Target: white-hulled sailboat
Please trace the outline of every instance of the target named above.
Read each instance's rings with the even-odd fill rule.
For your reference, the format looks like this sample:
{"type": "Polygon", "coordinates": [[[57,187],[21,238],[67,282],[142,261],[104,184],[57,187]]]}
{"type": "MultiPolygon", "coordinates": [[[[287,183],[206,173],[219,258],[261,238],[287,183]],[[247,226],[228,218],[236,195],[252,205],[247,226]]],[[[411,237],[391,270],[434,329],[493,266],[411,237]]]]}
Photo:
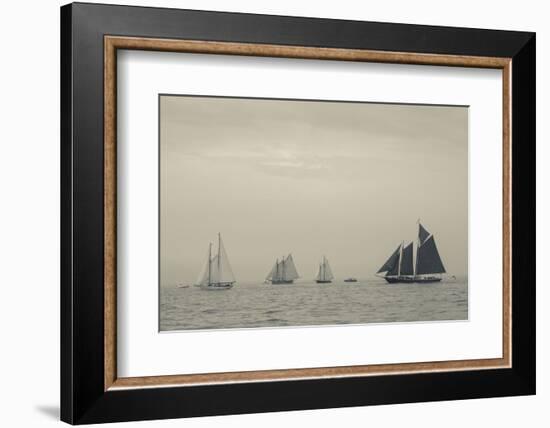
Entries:
{"type": "Polygon", "coordinates": [[[221,238],[221,234],[218,232],[218,248],[217,254],[212,255],[212,243],[209,244],[207,259],[195,285],[204,289],[211,290],[219,290],[230,289],[236,281],[234,276],[221,238]]]}
{"type": "Polygon", "coordinates": [[[328,261],[324,255],[323,258],[319,266],[318,275],[317,273],[316,279],[315,277],[317,283],[331,283],[334,277],[328,261]]]}
{"type": "Polygon", "coordinates": [[[284,255],[281,260],[277,259],[272,269],[266,278],[266,282],[271,282],[271,284],[291,284],[295,279],[299,278],[291,253],[285,259],[284,255]]]}

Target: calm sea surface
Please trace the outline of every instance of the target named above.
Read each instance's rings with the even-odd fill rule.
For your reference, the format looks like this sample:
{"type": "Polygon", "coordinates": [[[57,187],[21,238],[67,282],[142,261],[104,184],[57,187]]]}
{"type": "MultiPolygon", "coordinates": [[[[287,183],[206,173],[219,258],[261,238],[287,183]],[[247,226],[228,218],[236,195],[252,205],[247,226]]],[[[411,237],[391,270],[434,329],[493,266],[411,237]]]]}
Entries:
{"type": "Polygon", "coordinates": [[[293,284],[277,285],[258,283],[237,283],[232,289],[215,291],[205,290],[192,286],[188,288],[161,288],[160,330],[211,329],[350,324],[448,320],[468,320],[468,291],[467,280],[460,279],[430,284],[387,284],[383,279],[359,280],[355,283],[336,281],[330,284],[318,284],[301,280],[293,284]]]}

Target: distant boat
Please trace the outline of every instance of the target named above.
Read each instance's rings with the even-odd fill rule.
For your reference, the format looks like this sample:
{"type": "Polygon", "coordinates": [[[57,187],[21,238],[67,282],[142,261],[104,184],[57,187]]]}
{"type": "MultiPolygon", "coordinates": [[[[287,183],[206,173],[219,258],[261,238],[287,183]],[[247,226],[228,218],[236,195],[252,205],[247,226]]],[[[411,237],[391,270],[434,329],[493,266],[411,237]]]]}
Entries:
{"type": "Polygon", "coordinates": [[[291,253],[285,258],[283,256],[281,260],[277,259],[273,267],[270,272],[266,278],[266,282],[270,282],[273,284],[291,284],[295,279],[299,278],[291,253]]]}
{"type": "Polygon", "coordinates": [[[233,285],[236,282],[221,238],[221,234],[218,233],[218,245],[217,252],[213,257],[212,252],[212,243],[209,244],[208,255],[204,266],[199,276],[195,285],[204,289],[211,290],[217,290],[230,289],[233,285]]]}
{"type": "Polygon", "coordinates": [[[413,241],[404,247],[404,243],[400,244],[376,274],[382,277],[389,283],[425,283],[438,282],[442,279],[441,274],[446,272],[435,243],[435,239],[433,235],[424,228],[419,222],[419,228],[415,264],[413,258],[413,241]]]}
{"type": "Polygon", "coordinates": [[[177,288],[181,289],[185,289],[190,287],[189,285],[185,285],[181,284],[183,285],[179,285],[177,288]]]}
{"type": "Polygon", "coordinates": [[[334,278],[329,264],[327,259],[323,255],[323,258],[319,266],[319,270],[317,275],[316,278],[316,282],[319,283],[331,283],[333,278],[334,278]]]}
{"type": "Polygon", "coordinates": [[[353,277],[348,278],[344,279],[344,282],[357,282],[357,279],[353,277]]]}

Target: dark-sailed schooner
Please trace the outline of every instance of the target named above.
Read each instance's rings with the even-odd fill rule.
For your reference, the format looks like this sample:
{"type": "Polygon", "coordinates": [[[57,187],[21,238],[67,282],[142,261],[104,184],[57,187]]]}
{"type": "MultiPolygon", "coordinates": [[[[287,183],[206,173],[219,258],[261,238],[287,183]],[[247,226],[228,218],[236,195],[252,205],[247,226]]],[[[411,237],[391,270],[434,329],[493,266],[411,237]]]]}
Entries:
{"type": "Polygon", "coordinates": [[[406,246],[402,242],[379,270],[376,275],[385,278],[388,283],[422,283],[439,282],[442,278],[441,274],[446,272],[438,251],[433,234],[430,233],[418,222],[419,228],[416,255],[416,262],[414,262],[413,245],[412,241],[406,246]]]}

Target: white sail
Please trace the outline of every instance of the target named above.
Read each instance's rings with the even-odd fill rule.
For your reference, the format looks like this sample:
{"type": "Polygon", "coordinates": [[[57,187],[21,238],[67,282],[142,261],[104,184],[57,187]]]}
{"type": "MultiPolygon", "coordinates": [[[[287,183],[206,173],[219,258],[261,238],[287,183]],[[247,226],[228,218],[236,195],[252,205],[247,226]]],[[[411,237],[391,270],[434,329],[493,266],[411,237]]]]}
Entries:
{"type": "Polygon", "coordinates": [[[219,278],[220,274],[218,268],[219,264],[218,263],[218,254],[211,259],[210,275],[210,279],[208,284],[215,284],[220,282],[219,278]]]}
{"type": "Polygon", "coordinates": [[[266,277],[266,280],[274,282],[292,281],[299,278],[294,262],[291,255],[288,255],[286,258],[282,257],[281,261],[277,260],[269,273],[266,277]]]}
{"type": "Polygon", "coordinates": [[[331,269],[327,259],[324,256],[323,259],[320,264],[319,266],[319,270],[316,279],[318,281],[331,281],[334,277],[331,269]]]}
{"type": "Polygon", "coordinates": [[[220,235],[218,238],[218,245],[217,254],[213,256],[212,253],[212,244],[210,244],[207,257],[205,264],[198,277],[196,285],[205,286],[209,286],[219,284],[235,283],[235,278],[230,265],[221,237],[220,235]]]}
{"type": "Polygon", "coordinates": [[[235,282],[235,278],[230,265],[227,254],[224,247],[223,243],[220,236],[219,245],[217,258],[216,263],[218,263],[217,270],[217,281],[221,283],[230,283],[235,282]]]}
{"type": "Polygon", "coordinates": [[[274,265],[272,269],[268,275],[267,274],[266,280],[276,280],[278,279],[277,276],[279,262],[277,260],[274,265]]]}
{"type": "Polygon", "coordinates": [[[211,266],[211,243],[209,249],[207,253],[205,262],[200,272],[196,282],[195,285],[202,285],[200,286],[208,285],[209,281],[209,270],[211,266]]]}
{"type": "Polygon", "coordinates": [[[328,280],[329,281],[333,279],[334,279],[334,277],[331,268],[327,259],[325,257],[324,270],[324,280],[328,280]]]}
{"type": "Polygon", "coordinates": [[[299,278],[293,259],[291,254],[289,254],[286,259],[282,262],[282,273],[280,273],[285,281],[295,280],[295,279],[299,278]]]}
{"type": "Polygon", "coordinates": [[[322,280],[323,276],[323,264],[321,263],[320,262],[318,272],[316,277],[315,278],[317,281],[322,280]]]}

